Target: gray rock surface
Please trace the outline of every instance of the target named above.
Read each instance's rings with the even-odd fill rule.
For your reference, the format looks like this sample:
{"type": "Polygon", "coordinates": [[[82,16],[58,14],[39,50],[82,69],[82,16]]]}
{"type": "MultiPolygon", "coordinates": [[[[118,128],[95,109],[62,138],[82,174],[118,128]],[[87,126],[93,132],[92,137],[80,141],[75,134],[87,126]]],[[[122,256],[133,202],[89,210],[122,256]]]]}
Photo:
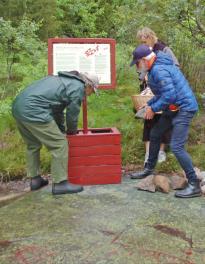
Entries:
{"type": "Polygon", "coordinates": [[[205,202],[204,197],[189,199],[175,199],[173,191],[165,195],[160,192],[153,193],[140,191],[135,188],[137,182],[124,177],[122,184],[116,185],[93,186],[85,187],[85,191],[78,194],[55,197],[51,196],[51,185],[35,192],[29,193],[15,201],[0,208],[0,264],[123,264],[127,263],[134,264],[166,264],[170,263],[179,264],[205,264],[205,202]]]}

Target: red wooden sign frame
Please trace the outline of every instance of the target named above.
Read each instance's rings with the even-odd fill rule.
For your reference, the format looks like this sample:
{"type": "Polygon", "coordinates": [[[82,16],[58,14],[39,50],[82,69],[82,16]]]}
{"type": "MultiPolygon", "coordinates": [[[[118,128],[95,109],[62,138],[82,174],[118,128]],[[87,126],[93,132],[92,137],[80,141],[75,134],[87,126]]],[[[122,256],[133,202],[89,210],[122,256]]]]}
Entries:
{"type": "Polygon", "coordinates": [[[51,75],[53,74],[53,44],[59,43],[64,44],[69,43],[69,44],[73,43],[80,44],[110,44],[110,60],[111,78],[111,83],[109,84],[101,84],[100,83],[99,88],[104,89],[115,89],[116,85],[116,73],[115,54],[115,48],[116,42],[114,39],[108,38],[52,38],[48,39],[48,74],[51,75]]]}

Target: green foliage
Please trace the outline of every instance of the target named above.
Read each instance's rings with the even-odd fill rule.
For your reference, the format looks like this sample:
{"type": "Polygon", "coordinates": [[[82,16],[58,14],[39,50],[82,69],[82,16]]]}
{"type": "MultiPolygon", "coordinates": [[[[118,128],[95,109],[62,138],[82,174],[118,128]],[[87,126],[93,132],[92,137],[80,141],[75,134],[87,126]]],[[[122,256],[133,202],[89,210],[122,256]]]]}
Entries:
{"type": "Polygon", "coordinates": [[[7,97],[7,98],[1,101],[0,110],[0,117],[5,116],[3,115],[7,114],[11,113],[11,107],[12,99],[11,97],[7,97]]]}
{"type": "MultiPolygon", "coordinates": [[[[41,40],[47,41],[48,37],[55,37],[58,29],[59,25],[56,14],[57,10],[56,0],[34,0],[36,1],[28,0],[0,0],[0,16],[7,20],[12,21],[12,26],[16,27],[22,19],[22,17],[27,17],[31,21],[38,25],[40,21],[41,26],[37,30],[39,36],[41,40]]],[[[29,31],[29,26],[28,29],[29,31]]]]}
{"type": "Polygon", "coordinates": [[[181,1],[173,0],[175,1],[170,1],[167,9],[165,13],[167,18],[166,20],[170,22],[168,23],[173,23],[174,27],[178,27],[185,32],[186,32],[187,36],[191,36],[189,37],[200,46],[205,48],[205,8],[204,10],[205,1],[203,0],[185,0],[181,1]]]}
{"type": "Polygon", "coordinates": [[[205,83],[205,77],[204,73],[205,67],[205,63],[204,59],[205,53],[204,49],[202,48],[197,47],[197,44],[192,41],[194,40],[189,37],[191,36],[186,35],[186,33],[177,28],[175,28],[169,31],[169,35],[167,37],[171,47],[175,52],[176,56],[178,59],[180,63],[180,67],[192,86],[195,92],[201,93],[204,91],[205,83]]]}
{"type": "Polygon", "coordinates": [[[117,59],[116,57],[117,63],[116,62],[117,72],[117,79],[118,85],[126,84],[127,85],[131,85],[136,88],[136,93],[138,90],[139,84],[136,72],[136,67],[131,67],[129,66],[132,59],[132,55],[133,47],[128,45],[123,44],[119,45],[118,43],[117,48],[117,59]]]}
{"type": "MultiPolygon", "coordinates": [[[[20,21],[18,26],[16,27],[12,25],[11,21],[7,21],[3,20],[0,21],[0,35],[1,39],[0,48],[1,66],[0,81],[0,96],[1,100],[14,96],[18,91],[25,87],[28,83],[45,75],[47,71],[46,59],[47,51],[45,44],[40,41],[37,36],[36,32],[39,28],[40,25],[30,21],[25,18],[20,21]]],[[[5,104],[6,101],[2,101],[1,112],[2,112],[3,107],[6,111],[5,104]]]]}
{"type": "Polygon", "coordinates": [[[12,26],[12,21],[0,20],[0,39],[1,37],[0,49],[1,53],[5,55],[3,57],[6,62],[6,68],[7,76],[8,80],[11,80],[13,76],[12,73],[12,68],[14,64],[20,61],[22,55],[27,56],[34,56],[35,54],[41,47],[40,43],[37,38],[36,33],[39,27],[39,25],[24,18],[17,27],[12,26]]]}
{"type": "Polygon", "coordinates": [[[71,1],[58,1],[61,15],[60,20],[63,21],[62,26],[62,34],[68,37],[81,37],[79,36],[89,37],[94,35],[97,36],[95,25],[96,19],[97,6],[97,5],[98,4],[93,1],[88,2],[85,0],[77,1],[73,0],[69,0],[71,1]]]}
{"type": "Polygon", "coordinates": [[[108,37],[110,31],[112,31],[115,26],[113,22],[113,18],[109,15],[111,14],[115,5],[111,3],[107,3],[106,1],[102,0],[95,1],[79,0],[58,0],[58,15],[61,22],[61,34],[70,37],[108,37]]]}
{"type": "Polygon", "coordinates": [[[47,42],[48,37],[55,37],[58,31],[60,24],[57,19],[57,14],[56,16],[57,9],[57,5],[56,0],[36,0],[34,1],[30,0],[29,2],[28,0],[26,13],[27,17],[36,23],[40,22],[41,20],[41,26],[38,31],[39,38],[47,42]]]}
{"type": "Polygon", "coordinates": [[[19,177],[22,173],[22,171],[25,171],[25,162],[24,153],[25,147],[21,145],[23,145],[19,135],[17,133],[16,127],[13,119],[10,113],[8,113],[0,116],[0,171],[0,177],[5,179],[10,179],[15,176],[15,177],[19,177]]]}

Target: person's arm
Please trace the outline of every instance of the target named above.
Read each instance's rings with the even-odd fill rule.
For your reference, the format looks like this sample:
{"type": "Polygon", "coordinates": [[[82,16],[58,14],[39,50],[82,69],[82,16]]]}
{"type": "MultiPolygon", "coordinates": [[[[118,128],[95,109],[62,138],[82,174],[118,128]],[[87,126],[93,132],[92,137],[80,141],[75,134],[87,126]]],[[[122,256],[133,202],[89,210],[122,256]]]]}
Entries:
{"type": "Polygon", "coordinates": [[[154,73],[153,71],[154,82],[157,84],[159,91],[159,96],[157,96],[157,100],[153,102],[151,99],[148,103],[148,104],[151,108],[154,113],[155,111],[155,113],[163,110],[171,104],[174,104],[176,99],[176,93],[175,86],[174,86],[172,78],[169,72],[165,69],[156,69],[154,73]]]}
{"type": "Polygon", "coordinates": [[[51,106],[53,119],[54,119],[58,127],[62,133],[63,133],[67,132],[65,131],[65,127],[64,120],[65,122],[64,114],[65,104],[56,104],[58,105],[53,105],[51,106]]]}
{"type": "Polygon", "coordinates": [[[67,130],[67,134],[76,134],[77,132],[78,123],[78,119],[80,111],[81,104],[82,100],[78,97],[74,98],[72,98],[67,106],[66,111],[66,120],[67,130]]]}
{"type": "Polygon", "coordinates": [[[65,89],[62,91],[61,96],[61,101],[64,101],[66,105],[66,123],[67,131],[66,129],[67,134],[75,134],[77,133],[78,119],[80,111],[82,101],[85,94],[84,89],[84,85],[85,84],[80,81],[74,79],[70,80],[69,78],[67,82],[66,77],[63,83],[64,83],[65,89]]]}
{"type": "Polygon", "coordinates": [[[65,131],[65,127],[64,120],[65,122],[64,114],[63,110],[60,112],[53,113],[53,117],[58,127],[62,133],[63,133],[67,132],[65,131]]]}

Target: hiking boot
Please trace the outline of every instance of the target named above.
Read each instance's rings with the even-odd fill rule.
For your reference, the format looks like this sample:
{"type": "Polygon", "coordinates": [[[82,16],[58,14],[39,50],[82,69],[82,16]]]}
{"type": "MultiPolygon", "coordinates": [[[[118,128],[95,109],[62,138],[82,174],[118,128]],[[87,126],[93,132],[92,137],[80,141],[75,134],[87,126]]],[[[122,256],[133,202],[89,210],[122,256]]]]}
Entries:
{"type": "Polygon", "coordinates": [[[34,177],[31,179],[30,185],[31,191],[34,191],[40,189],[42,187],[46,186],[48,184],[48,180],[46,179],[44,179],[39,175],[34,177]]]}
{"type": "Polygon", "coordinates": [[[200,182],[199,180],[195,180],[197,181],[189,182],[187,185],[183,190],[178,191],[175,193],[175,197],[182,198],[188,198],[197,197],[202,195],[200,186],[200,182]]]}
{"type": "Polygon", "coordinates": [[[83,191],[83,187],[82,186],[68,183],[68,181],[66,180],[64,180],[58,183],[53,183],[52,188],[52,193],[53,195],[68,194],[77,193],[83,191]]]}
{"type": "Polygon", "coordinates": [[[154,170],[152,169],[144,168],[144,170],[140,172],[137,172],[130,174],[130,178],[133,179],[142,179],[150,175],[152,175],[154,170]]]}
{"type": "Polygon", "coordinates": [[[165,151],[160,150],[158,156],[158,163],[161,163],[166,161],[166,155],[165,151]]]}

